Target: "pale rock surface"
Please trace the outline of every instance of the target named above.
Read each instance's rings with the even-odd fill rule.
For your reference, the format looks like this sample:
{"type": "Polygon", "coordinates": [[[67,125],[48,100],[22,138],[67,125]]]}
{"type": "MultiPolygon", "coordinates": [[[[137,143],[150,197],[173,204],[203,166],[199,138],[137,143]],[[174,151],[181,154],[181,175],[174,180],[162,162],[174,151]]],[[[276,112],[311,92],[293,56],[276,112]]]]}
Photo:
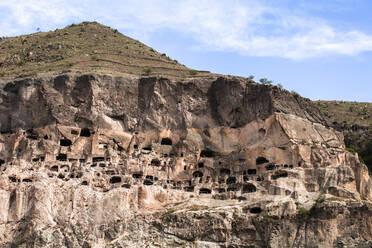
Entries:
{"type": "Polygon", "coordinates": [[[372,247],[372,182],[365,165],[360,162],[357,156],[346,151],[342,134],[330,128],[318,109],[307,100],[277,88],[247,82],[241,79],[222,78],[207,78],[195,80],[174,81],[163,78],[144,78],[138,79],[97,75],[74,76],[66,74],[55,77],[32,79],[9,83],[1,90],[0,123],[0,247],[11,247],[234,247],[372,247]]]}

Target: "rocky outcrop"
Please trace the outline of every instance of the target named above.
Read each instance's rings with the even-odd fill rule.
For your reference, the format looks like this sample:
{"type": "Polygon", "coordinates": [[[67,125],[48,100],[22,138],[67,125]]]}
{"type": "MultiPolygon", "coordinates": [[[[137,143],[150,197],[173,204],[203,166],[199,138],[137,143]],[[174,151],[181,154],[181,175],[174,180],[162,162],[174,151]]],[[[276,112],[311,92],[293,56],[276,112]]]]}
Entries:
{"type": "Polygon", "coordinates": [[[183,81],[172,81],[165,78],[144,78],[140,79],[132,78],[115,77],[104,75],[94,75],[73,76],[68,74],[50,78],[29,79],[7,83],[1,92],[1,132],[16,132],[19,128],[26,129],[41,127],[51,124],[82,127],[94,127],[110,129],[121,131],[137,131],[153,129],[172,129],[201,128],[219,126],[225,126],[233,128],[241,127],[254,120],[265,119],[276,112],[293,114],[311,121],[326,124],[325,120],[319,111],[310,101],[294,95],[277,87],[264,86],[240,79],[216,78],[211,78],[183,81]]]}
{"type": "Polygon", "coordinates": [[[55,77],[32,79],[9,83],[1,90],[0,129],[0,170],[0,244],[5,247],[276,247],[370,247],[372,237],[372,182],[365,165],[360,162],[357,156],[346,151],[342,134],[332,129],[317,108],[309,101],[275,87],[260,85],[237,78],[215,77],[193,80],[176,81],[163,78],[128,78],[99,75],[74,76],[66,74],[55,77]]]}

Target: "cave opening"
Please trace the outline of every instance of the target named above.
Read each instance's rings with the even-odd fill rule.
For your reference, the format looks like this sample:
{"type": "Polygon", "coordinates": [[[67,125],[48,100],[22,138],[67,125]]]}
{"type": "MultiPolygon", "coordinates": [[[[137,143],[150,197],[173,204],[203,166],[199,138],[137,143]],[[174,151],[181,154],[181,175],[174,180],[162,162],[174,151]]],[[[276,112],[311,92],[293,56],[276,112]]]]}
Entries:
{"type": "Polygon", "coordinates": [[[235,184],[236,182],[236,177],[229,177],[226,182],[226,184],[235,184]]]}
{"type": "Polygon", "coordinates": [[[270,164],[264,167],[266,168],[264,169],[269,170],[274,170],[275,169],[275,165],[274,164],[270,164]]]}
{"type": "Polygon", "coordinates": [[[150,151],[152,151],[152,146],[150,145],[145,147],[144,146],[143,150],[150,151]]]}
{"type": "Polygon", "coordinates": [[[72,141],[66,138],[62,139],[60,141],[60,146],[71,146],[72,142],[72,141]]]}
{"type": "Polygon", "coordinates": [[[153,185],[153,181],[151,180],[146,180],[148,179],[144,180],[143,184],[146,185],[151,186],[149,185],[153,185]]]}
{"type": "Polygon", "coordinates": [[[223,188],[218,188],[218,193],[223,193],[227,191],[223,188]]]}
{"type": "Polygon", "coordinates": [[[201,188],[199,191],[200,194],[211,194],[211,190],[207,188],[201,188]]]}
{"type": "Polygon", "coordinates": [[[237,186],[231,186],[229,187],[228,187],[227,191],[230,192],[234,192],[239,190],[237,186]]]}
{"type": "Polygon", "coordinates": [[[288,176],[288,172],[286,171],[279,171],[270,177],[274,180],[275,180],[279,178],[289,177],[288,176]]]}
{"type": "Polygon", "coordinates": [[[257,177],[256,181],[260,182],[264,181],[264,177],[257,177]]]}
{"type": "Polygon", "coordinates": [[[250,209],[250,213],[254,214],[258,214],[262,212],[262,209],[259,207],[254,207],[250,209]]]}
{"type": "Polygon", "coordinates": [[[131,185],[129,184],[123,184],[121,187],[129,189],[131,188],[131,185]]]}
{"type": "Polygon", "coordinates": [[[151,161],[151,165],[154,166],[160,166],[161,163],[159,159],[152,159],[151,161]]]}
{"type": "Polygon", "coordinates": [[[131,175],[133,176],[131,177],[138,179],[142,178],[143,174],[139,173],[135,173],[131,175]]]}
{"type": "Polygon", "coordinates": [[[204,163],[203,162],[199,162],[198,164],[198,168],[203,168],[204,167],[204,163]]]}
{"type": "Polygon", "coordinates": [[[269,162],[265,157],[259,157],[256,159],[256,163],[257,165],[262,164],[269,162]]]}
{"type": "Polygon", "coordinates": [[[172,140],[169,138],[162,138],[161,143],[161,145],[172,145],[172,140]]]}
{"type": "Polygon", "coordinates": [[[260,128],[259,131],[258,131],[260,136],[264,136],[266,134],[266,130],[264,128],[260,128]]]}
{"type": "Polygon", "coordinates": [[[206,157],[211,158],[216,156],[216,152],[215,152],[211,150],[207,149],[208,150],[202,150],[200,154],[200,157],[206,157]]]}
{"type": "Polygon", "coordinates": [[[101,162],[105,161],[105,158],[103,157],[93,157],[92,162],[93,160],[93,163],[101,162]]]}
{"type": "Polygon", "coordinates": [[[243,185],[243,193],[251,193],[256,192],[257,189],[256,188],[253,184],[248,184],[250,183],[243,185]]]}
{"type": "Polygon", "coordinates": [[[189,187],[185,187],[184,190],[187,192],[194,192],[194,186],[187,186],[189,187]]]}
{"type": "Polygon", "coordinates": [[[82,128],[80,132],[80,136],[83,137],[90,137],[91,135],[91,133],[89,129],[87,128],[82,128]]]}
{"type": "Polygon", "coordinates": [[[36,132],[32,129],[29,129],[26,131],[27,135],[26,137],[33,140],[37,140],[39,137],[38,133],[36,132]]]}
{"type": "Polygon", "coordinates": [[[203,173],[199,171],[195,171],[193,174],[194,179],[195,178],[199,177],[203,177],[203,173]]]}
{"type": "Polygon", "coordinates": [[[229,169],[223,168],[221,169],[220,170],[220,174],[221,176],[230,175],[230,173],[231,173],[229,169]]]}
{"type": "Polygon", "coordinates": [[[247,172],[248,175],[255,175],[257,172],[257,170],[255,169],[248,169],[247,172]]]}
{"type": "Polygon", "coordinates": [[[56,156],[56,160],[61,161],[67,161],[67,154],[58,154],[60,155],[56,156]]]}
{"type": "Polygon", "coordinates": [[[11,182],[17,182],[17,181],[16,177],[14,177],[10,176],[9,179],[11,182]]]}
{"type": "Polygon", "coordinates": [[[121,183],[122,180],[120,176],[114,176],[110,178],[110,183],[112,184],[121,183]]]}
{"type": "Polygon", "coordinates": [[[71,130],[71,134],[74,135],[78,135],[80,133],[76,130],[71,130]]]}

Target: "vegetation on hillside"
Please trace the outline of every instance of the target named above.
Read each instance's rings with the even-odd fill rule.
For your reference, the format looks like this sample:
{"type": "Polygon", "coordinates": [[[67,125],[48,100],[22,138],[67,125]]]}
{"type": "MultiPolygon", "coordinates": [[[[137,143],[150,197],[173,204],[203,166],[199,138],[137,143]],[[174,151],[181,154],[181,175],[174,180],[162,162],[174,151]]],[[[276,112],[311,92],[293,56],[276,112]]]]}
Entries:
{"type": "Polygon", "coordinates": [[[342,123],[349,124],[356,124],[366,126],[372,125],[372,103],[362,102],[335,101],[314,101],[325,115],[329,117],[332,122],[342,123]]]}
{"type": "Polygon", "coordinates": [[[121,34],[117,31],[106,26],[93,22],[85,22],[80,24],[73,24],[63,29],[47,32],[40,32],[32,34],[6,38],[0,38],[0,79],[7,80],[17,77],[34,76],[38,74],[52,72],[59,72],[62,70],[71,70],[79,72],[99,72],[122,73],[140,75],[144,75],[143,71],[146,70],[146,75],[162,75],[170,77],[179,77],[202,76],[208,75],[208,73],[192,70],[170,58],[165,53],[160,53],[138,41],[130,38],[121,34]]]}
{"type": "Polygon", "coordinates": [[[344,132],[345,138],[345,142],[347,146],[347,150],[358,153],[361,161],[365,163],[369,169],[371,175],[372,173],[372,103],[362,102],[333,101],[315,101],[315,102],[323,113],[329,118],[334,125],[345,126],[353,130],[353,126],[357,125],[366,127],[363,136],[355,132],[344,132]]]}

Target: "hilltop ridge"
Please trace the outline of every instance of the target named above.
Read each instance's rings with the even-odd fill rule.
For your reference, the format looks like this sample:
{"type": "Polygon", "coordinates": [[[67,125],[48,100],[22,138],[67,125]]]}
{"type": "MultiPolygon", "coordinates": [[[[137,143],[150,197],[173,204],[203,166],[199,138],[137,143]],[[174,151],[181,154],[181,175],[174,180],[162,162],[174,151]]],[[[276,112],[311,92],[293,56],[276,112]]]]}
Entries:
{"type": "Polygon", "coordinates": [[[34,77],[39,74],[52,73],[57,73],[63,70],[68,70],[73,72],[86,73],[94,72],[137,75],[161,75],[169,77],[178,77],[199,76],[208,75],[208,72],[198,71],[190,69],[167,56],[166,54],[157,52],[152,48],[138,41],[128,37],[120,33],[116,30],[96,22],[84,22],[79,24],[73,24],[65,28],[47,32],[41,32],[13,37],[4,38],[0,39],[0,80],[8,80],[18,77],[34,77]]]}

